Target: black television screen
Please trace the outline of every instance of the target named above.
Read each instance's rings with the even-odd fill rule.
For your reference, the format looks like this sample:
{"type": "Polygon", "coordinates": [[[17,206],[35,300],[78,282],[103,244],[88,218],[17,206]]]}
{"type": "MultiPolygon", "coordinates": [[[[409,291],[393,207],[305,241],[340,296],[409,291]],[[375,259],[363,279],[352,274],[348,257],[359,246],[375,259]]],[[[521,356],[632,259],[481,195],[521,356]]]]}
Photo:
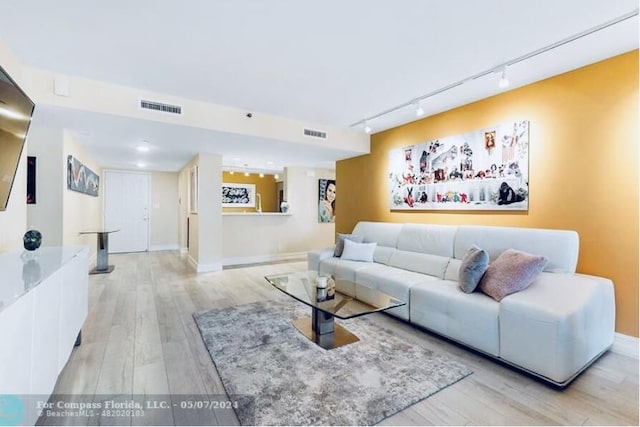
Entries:
{"type": "Polygon", "coordinates": [[[12,187],[16,177],[16,173],[34,109],[34,104],[5,71],[0,65],[0,211],[6,210],[12,187]]]}

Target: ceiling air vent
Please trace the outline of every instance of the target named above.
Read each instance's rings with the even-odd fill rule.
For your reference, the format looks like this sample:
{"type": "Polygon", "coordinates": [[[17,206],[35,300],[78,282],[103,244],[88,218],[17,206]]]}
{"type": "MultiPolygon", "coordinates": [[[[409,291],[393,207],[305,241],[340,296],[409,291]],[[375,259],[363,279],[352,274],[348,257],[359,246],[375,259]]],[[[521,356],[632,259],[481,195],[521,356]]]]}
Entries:
{"type": "Polygon", "coordinates": [[[304,135],[307,136],[315,138],[323,139],[327,140],[327,133],[322,131],[314,130],[305,128],[304,131],[304,135]]]}
{"type": "Polygon", "coordinates": [[[172,114],[182,115],[183,106],[178,105],[174,105],[153,101],[141,99],[139,105],[140,109],[160,112],[172,114]]]}

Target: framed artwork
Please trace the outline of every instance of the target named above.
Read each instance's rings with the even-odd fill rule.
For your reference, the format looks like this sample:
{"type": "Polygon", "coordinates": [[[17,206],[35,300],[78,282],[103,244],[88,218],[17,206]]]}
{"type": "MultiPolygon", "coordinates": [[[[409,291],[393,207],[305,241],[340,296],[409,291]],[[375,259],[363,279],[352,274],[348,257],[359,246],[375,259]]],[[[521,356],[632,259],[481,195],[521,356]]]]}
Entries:
{"type": "Polygon", "coordinates": [[[70,155],[67,157],[67,189],[83,193],[97,197],[99,188],[99,176],[95,174],[92,170],[87,167],[77,159],[70,155]]]}
{"type": "Polygon", "coordinates": [[[256,203],[256,193],[255,184],[231,183],[222,183],[222,207],[243,207],[254,208],[256,203]]]}
{"type": "Polygon", "coordinates": [[[33,156],[28,156],[27,159],[27,204],[36,204],[36,172],[37,158],[33,156]]]}
{"type": "Polygon", "coordinates": [[[194,213],[194,214],[198,212],[198,166],[194,166],[190,169],[189,176],[189,209],[190,213],[194,213]]]}
{"type": "Polygon", "coordinates": [[[524,211],[528,210],[529,190],[529,120],[517,120],[488,128],[391,150],[389,154],[389,205],[391,210],[509,210],[524,211]]]}
{"type": "Polygon", "coordinates": [[[318,210],[318,223],[331,223],[335,222],[335,211],[336,189],[336,180],[330,179],[318,179],[318,193],[319,197],[318,210]]]}

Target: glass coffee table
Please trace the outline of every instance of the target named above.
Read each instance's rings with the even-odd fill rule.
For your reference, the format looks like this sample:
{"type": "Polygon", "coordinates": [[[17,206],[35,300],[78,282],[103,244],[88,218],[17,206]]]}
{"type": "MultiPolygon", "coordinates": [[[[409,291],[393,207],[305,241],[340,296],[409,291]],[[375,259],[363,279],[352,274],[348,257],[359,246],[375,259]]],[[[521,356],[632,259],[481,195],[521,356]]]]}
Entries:
{"type": "Polygon", "coordinates": [[[406,303],[377,290],[346,280],[330,278],[327,287],[318,288],[318,274],[314,272],[300,272],[288,274],[267,276],[264,278],[274,287],[297,300],[311,307],[313,316],[299,319],[293,322],[294,326],[306,337],[321,347],[328,350],[359,341],[359,338],[344,327],[335,323],[333,319],[349,319],[405,305],[406,303]]]}

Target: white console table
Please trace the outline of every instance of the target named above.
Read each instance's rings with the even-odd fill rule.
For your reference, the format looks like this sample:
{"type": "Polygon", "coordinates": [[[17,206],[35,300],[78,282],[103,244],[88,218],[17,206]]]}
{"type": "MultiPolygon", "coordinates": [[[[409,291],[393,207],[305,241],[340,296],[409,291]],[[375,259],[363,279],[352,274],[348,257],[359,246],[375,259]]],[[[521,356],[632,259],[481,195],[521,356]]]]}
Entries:
{"type": "Polygon", "coordinates": [[[23,400],[25,412],[22,424],[33,425],[36,421],[35,401],[49,398],[54,388],[59,374],[67,362],[88,313],[88,248],[83,246],[70,247],[43,247],[34,252],[23,251],[0,254],[0,336],[2,340],[0,347],[0,395],[14,395],[23,400]]]}

